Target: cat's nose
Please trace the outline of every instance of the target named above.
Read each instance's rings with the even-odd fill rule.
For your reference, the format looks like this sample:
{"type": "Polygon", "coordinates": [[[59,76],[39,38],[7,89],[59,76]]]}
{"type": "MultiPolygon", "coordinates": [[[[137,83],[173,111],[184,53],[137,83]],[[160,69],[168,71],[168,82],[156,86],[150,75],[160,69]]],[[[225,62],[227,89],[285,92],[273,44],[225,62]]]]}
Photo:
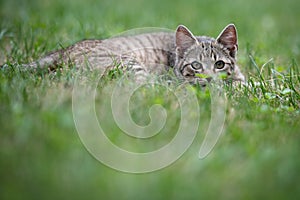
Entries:
{"type": "Polygon", "coordinates": [[[212,81],[212,77],[208,77],[206,78],[207,82],[211,82],[212,81]]]}

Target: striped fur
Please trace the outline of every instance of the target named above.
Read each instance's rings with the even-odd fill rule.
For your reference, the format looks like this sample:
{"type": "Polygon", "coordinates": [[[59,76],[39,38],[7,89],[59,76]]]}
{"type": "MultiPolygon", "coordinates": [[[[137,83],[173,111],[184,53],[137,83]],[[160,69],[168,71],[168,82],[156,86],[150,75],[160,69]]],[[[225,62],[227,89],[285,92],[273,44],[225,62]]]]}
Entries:
{"type": "Polygon", "coordinates": [[[130,36],[124,36],[102,40],[84,40],[66,48],[50,53],[38,60],[30,64],[23,66],[31,68],[44,68],[55,69],[66,64],[71,64],[77,67],[95,69],[100,70],[104,73],[108,70],[112,69],[117,66],[121,66],[125,70],[134,71],[137,82],[149,74],[162,74],[173,68],[176,75],[180,80],[188,81],[193,84],[199,83],[204,85],[211,80],[217,78],[220,73],[226,75],[226,79],[230,79],[240,81],[244,81],[244,77],[236,64],[237,36],[235,25],[229,24],[216,39],[210,37],[200,36],[194,36],[185,26],[179,25],[175,33],[164,32],[148,33],[130,36]]]}

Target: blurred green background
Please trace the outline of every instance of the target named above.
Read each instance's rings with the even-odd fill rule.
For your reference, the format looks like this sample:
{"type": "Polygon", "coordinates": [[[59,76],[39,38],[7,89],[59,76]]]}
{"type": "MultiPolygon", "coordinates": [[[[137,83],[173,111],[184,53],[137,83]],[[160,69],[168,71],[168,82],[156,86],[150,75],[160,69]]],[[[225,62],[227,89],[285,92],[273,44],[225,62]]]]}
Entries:
{"type": "MultiPolygon", "coordinates": [[[[276,105],[281,105],[282,99],[263,102],[259,99],[255,102],[241,96],[231,102],[228,112],[226,130],[213,152],[205,160],[198,160],[197,156],[203,135],[198,136],[191,149],[173,165],[154,173],[137,175],[118,172],[103,165],[93,158],[81,143],[76,131],[72,116],[71,89],[67,86],[73,83],[72,76],[65,72],[61,75],[40,75],[19,72],[16,67],[11,70],[2,70],[0,74],[0,199],[300,199],[300,162],[299,158],[300,142],[299,105],[288,105],[286,109],[276,109],[276,105]]],[[[207,35],[216,37],[227,24],[233,23],[237,26],[239,37],[239,63],[242,67],[242,71],[249,77],[255,73],[255,69],[249,58],[251,54],[259,67],[273,58],[271,63],[278,71],[283,72],[293,66],[297,68],[300,58],[300,39],[299,35],[300,25],[300,2],[296,0],[255,0],[249,1],[239,0],[189,0],[185,1],[141,0],[10,0],[0,0],[0,63],[25,63],[36,59],[47,52],[68,45],[85,38],[106,38],[132,28],[147,27],[160,27],[174,29],[180,24],[186,25],[196,35],[207,35]]],[[[208,102],[202,102],[201,111],[209,120],[208,102]]],[[[208,128],[203,123],[201,128],[208,128]]]]}

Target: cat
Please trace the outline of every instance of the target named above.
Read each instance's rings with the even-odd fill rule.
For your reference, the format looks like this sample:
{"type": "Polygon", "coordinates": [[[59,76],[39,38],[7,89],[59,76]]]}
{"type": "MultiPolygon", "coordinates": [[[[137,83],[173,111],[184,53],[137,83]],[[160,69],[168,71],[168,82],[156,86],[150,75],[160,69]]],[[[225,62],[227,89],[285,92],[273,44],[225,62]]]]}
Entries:
{"type": "Polygon", "coordinates": [[[76,43],[68,47],[50,53],[36,61],[24,66],[30,68],[47,68],[53,70],[68,64],[89,69],[96,69],[100,70],[104,73],[117,67],[133,72],[135,81],[143,81],[148,74],[163,74],[172,69],[177,78],[182,81],[186,81],[192,84],[198,84],[204,86],[213,80],[220,79],[244,82],[245,78],[236,63],[236,56],[238,48],[237,31],[234,24],[229,24],[224,28],[216,39],[205,36],[194,36],[190,30],[183,25],[179,25],[174,33],[164,32],[156,32],[127,36],[123,36],[101,40],[84,40],[76,43]]]}

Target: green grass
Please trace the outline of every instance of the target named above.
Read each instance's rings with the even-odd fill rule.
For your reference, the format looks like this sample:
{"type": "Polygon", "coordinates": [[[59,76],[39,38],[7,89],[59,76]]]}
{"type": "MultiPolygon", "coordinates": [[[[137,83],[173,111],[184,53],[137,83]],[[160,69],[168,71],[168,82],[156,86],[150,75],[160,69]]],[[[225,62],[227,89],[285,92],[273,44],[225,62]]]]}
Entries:
{"type": "MultiPolygon", "coordinates": [[[[7,63],[10,67],[0,70],[0,199],[246,199],[299,199],[300,195],[299,179],[300,175],[300,75],[299,66],[300,56],[299,17],[300,2],[293,0],[238,1],[232,0],[219,1],[215,0],[167,1],[147,1],[87,0],[83,1],[75,0],[60,1],[34,0],[30,1],[2,0],[0,4],[0,64],[7,63]],[[90,155],[81,142],[74,124],[72,110],[72,91],[77,71],[65,69],[57,73],[31,73],[18,68],[18,63],[27,63],[54,49],[69,45],[84,38],[106,38],[132,28],[143,27],[160,27],[175,29],[178,24],[184,24],[196,34],[204,34],[216,37],[225,25],[233,22],[237,25],[239,36],[239,47],[238,62],[248,79],[248,87],[224,88],[228,99],[225,131],[210,155],[202,160],[198,160],[198,152],[210,119],[210,104],[209,91],[196,90],[201,112],[200,131],[190,149],[176,162],[168,167],[158,171],[146,174],[131,174],[119,172],[103,165],[90,155]]],[[[120,74],[111,72],[111,77],[105,78],[97,89],[98,95],[96,99],[99,120],[112,141],[125,148],[142,152],[157,149],[169,141],[176,132],[180,118],[177,100],[163,87],[147,87],[134,94],[131,114],[138,124],[143,125],[149,123],[148,108],[155,103],[162,104],[170,116],[163,131],[172,135],[161,134],[148,140],[134,140],[123,135],[113,120],[106,95],[110,94],[109,86],[119,80],[120,74]]],[[[87,74],[88,80],[94,80],[97,74],[87,74]]]]}

